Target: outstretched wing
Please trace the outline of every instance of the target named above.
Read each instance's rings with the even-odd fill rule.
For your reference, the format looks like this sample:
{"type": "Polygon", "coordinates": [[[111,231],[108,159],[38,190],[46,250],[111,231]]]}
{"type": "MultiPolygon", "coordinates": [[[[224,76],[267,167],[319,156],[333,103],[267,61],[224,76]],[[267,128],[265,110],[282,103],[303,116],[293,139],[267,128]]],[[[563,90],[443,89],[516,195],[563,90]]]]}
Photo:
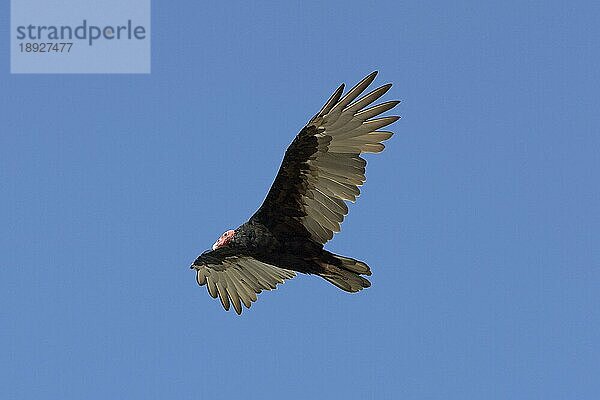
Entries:
{"type": "Polygon", "coordinates": [[[264,290],[275,289],[277,284],[283,283],[285,279],[291,279],[297,274],[293,271],[281,268],[261,262],[249,256],[230,256],[223,258],[207,256],[200,256],[190,267],[197,270],[197,281],[200,286],[206,285],[209,294],[214,298],[219,297],[225,310],[229,310],[231,303],[238,315],[242,313],[242,302],[247,308],[251,308],[251,303],[257,300],[257,295],[264,290]]]}
{"type": "Polygon", "coordinates": [[[360,192],[359,188],[365,181],[365,171],[366,161],[359,156],[363,153],[379,153],[385,148],[382,142],[393,136],[391,131],[377,131],[400,118],[396,116],[374,118],[396,106],[400,101],[390,101],[368,107],[389,90],[391,84],[384,85],[372,91],[355,101],[372,82],[377,74],[376,70],[362,80],[342,97],[344,84],[339,87],[321,109],[298,134],[287,150],[277,176],[262,206],[252,217],[267,226],[275,235],[282,237],[303,235],[322,245],[333,237],[333,232],[340,232],[340,225],[348,211],[345,201],[355,201],[360,192]]]}

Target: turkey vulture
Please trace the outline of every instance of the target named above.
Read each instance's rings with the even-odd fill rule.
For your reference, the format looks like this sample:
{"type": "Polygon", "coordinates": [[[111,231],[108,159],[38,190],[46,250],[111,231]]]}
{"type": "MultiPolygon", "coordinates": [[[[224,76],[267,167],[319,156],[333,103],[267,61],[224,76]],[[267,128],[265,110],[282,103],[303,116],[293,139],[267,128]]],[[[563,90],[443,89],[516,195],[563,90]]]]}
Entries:
{"type": "Polygon", "coordinates": [[[359,156],[363,153],[379,153],[385,148],[382,142],[392,137],[393,132],[377,130],[398,121],[398,116],[374,118],[396,106],[400,101],[389,101],[368,107],[390,89],[391,84],[384,85],[357,99],[378,75],[376,71],[367,76],[342,97],[344,85],[339,86],[322,108],[297,135],[286,151],[278,173],[262,205],[250,219],[236,229],[227,231],[213,244],[212,249],[202,253],[190,267],[196,270],[198,284],[207,286],[209,294],[214,298],[218,297],[226,311],[232,306],[239,315],[244,304],[248,309],[261,291],[275,289],[277,284],[294,277],[297,272],[318,275],[343,290],[349,292],[356,292],[370,286],[370,282],[361,275],[372,275],[369,266],[361,261],[329,252],[322,247],[337,232],[348,210],[345,201],[355,201],[360,192],[359,188],[365,181],[365,160],[359,156]]]}

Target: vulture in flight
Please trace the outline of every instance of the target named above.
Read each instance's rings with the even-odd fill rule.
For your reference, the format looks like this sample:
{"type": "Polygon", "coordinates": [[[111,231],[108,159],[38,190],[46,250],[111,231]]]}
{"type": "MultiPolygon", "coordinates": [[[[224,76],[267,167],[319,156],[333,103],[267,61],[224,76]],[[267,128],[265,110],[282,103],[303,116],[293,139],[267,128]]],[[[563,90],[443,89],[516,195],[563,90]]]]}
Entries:
{"type": "Polygon", "coordinates": [[[278,173],[262,205],[251,218],[236,229],[224,232],[209,250],[202,253],[192,264],[199,285],[205,285],[212,298],[219,298],[226,311],[232,306],[239,315],[242,311],[242,304],[248,309],[263,290],[275,289],[276,285],[294,277],[297,272],[318,275],[344,291],[357,292],[371,285],[364,276],[372,275],[369,266],[361,261],[329,252],[322,247],[338,232],[348,209],[346,201],[355,201],[360,192],[358,187],[364,184],[366,161],[361,157],[361,153],[379,153],[385,148],[382,142],[392,137],[393,132],[380,130],[398,120],[398,116],[377,117],[396,106],[400,101],[390,101],[372,105],[391,88],[391,83],[381,86],[360,97],[377,75],[377,70],[364,78],[343,96],[344,84],[338,87],[324,105],[298,134],[287,149],[278,173]]]}

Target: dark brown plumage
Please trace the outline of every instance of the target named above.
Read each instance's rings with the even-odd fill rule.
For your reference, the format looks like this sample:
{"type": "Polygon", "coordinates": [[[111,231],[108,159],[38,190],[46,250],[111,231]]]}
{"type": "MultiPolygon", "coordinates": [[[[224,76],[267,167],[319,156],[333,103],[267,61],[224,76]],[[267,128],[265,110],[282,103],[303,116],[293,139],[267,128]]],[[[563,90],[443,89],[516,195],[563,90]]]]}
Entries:
{"type": "Polygon", "coordinates": [[[390,101],[366,108],[389,90],[391,84],[384,85],[356,100],[374,80],[378,72],[372,72],[343,96],[344,84],[339,87],[321,109],[297,135],[287,150],[277,175],[261,207],[248,221],[233,231],[228,231],[213,245],[213,249],[202,253],[190,267],[197,271],[197,280],[200,285],[206,285],[211,297],[219,297],[226,311],[232,305],[239,315],[242,311],[242,304],[249,308],[262,290],[275,289],[277,284],[294,277],[296,272],[319,275],[345,291],[356,292],[371,285],[362,275],[371,275],[371,269],[363,262],[328,252],[322,246],[338,232],[348,209],[345,201],[354,201],[360,192],[359,188],[365,181],[366,161],[359,155],[366,152],[378,153],[385,149],[381,142],[391,138],[392,132],[377,130],[396,121],[399,116],[373,118],[397,106],[398,101],[390,101]]]}

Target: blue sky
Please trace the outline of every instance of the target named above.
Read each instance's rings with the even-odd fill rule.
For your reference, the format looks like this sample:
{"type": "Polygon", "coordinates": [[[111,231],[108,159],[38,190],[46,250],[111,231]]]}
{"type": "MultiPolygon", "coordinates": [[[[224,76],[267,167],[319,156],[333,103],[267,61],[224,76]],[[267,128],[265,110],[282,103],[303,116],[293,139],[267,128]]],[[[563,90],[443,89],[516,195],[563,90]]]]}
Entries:
{"type": "Polygon", "coordinates": [[[464,2],[451,6],[444,2],[300,2],[289,3],[227,2],[152,3],[152,73],[148,75],[9,75],[8,4],[1,14],[0,167],[0,304],[0,391],[9,399],[204,398],[347,398],[474,399],[597,398],[600,392],[600,300],[599,112],[598,5],[587,2],[464,2]],[[315,277],[301,276],[262,296],[242,317],[226,312],[195,281],[189,263],[224,231],[242,223],[258,208],[274,177],[287,144],[341,81],[351,85],[375,68],[381,71],[376,83],[395,83],[385,100],[400,99],[400,119],[384,153],[368,157],[367,184],[329,250],[367,261],[373,270],[372,287],[354,296],[315,277]]]}

